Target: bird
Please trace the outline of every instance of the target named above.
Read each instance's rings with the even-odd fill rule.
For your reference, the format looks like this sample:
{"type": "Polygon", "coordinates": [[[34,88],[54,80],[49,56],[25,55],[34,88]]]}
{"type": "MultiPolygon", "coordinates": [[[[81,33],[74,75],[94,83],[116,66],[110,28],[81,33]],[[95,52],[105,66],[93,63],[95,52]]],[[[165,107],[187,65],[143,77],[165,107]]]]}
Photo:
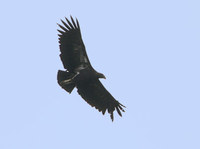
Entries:
{"type": "Polygon", "coordinates": [[[125,106],[120,103],[108,92],[99,79],[106,79],[105,75],[96,71],[92,66],[87,55],[85,46],[82,39],[80,27],[79,23],[77,19],[70,16],[71,20],[66,18],[64,22],[61,18],[62,25],[56,23],[59,27],[58,31],[59,41],[60,55],[59,55],[65,69],[66,70],[58,70],[57,77],[57,81],[60,86],[66,91],[70,94],[75,87],[79,95],[90,105],[95,108],[104,115],[106,111],[110,114],[110,117],[113,122],[114,118],[113,113],[116,110],[118,114],[122,117],[122,112],[126,112],[124,111],[125,106]]]}

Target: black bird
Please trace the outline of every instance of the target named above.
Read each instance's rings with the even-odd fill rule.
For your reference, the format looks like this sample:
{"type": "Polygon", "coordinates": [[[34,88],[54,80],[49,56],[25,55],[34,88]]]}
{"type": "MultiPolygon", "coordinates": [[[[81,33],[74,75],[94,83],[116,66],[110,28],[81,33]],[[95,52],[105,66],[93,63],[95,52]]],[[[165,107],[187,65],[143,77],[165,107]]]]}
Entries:
{"type": "Polygon", "coordinates": [[[113,122],[113,113],[116,108],[116,110],[120,116],[122,116],[121,111],[125,112],[122,107],[125,107],[114,98],[105,88],[99,80],[99,78],[106,78],[103,74],[96,71],[91,65],[86,52],[84,44],[82,40],[80,28],[78,20],[74,21],[74,20],[71,16],[71,22],[65,17],[67,23],[61,20],[64,26],[58,25],[62,30],[58,30],[59,41],[60,51],[61,52],[60,57],[66,71],[59,70],[57,76],[57,80],[59,85],[69,93],[76,87],[78,92],[85,101],[93,107],[94,107],[104,114],[107,110],[113,122]]]}

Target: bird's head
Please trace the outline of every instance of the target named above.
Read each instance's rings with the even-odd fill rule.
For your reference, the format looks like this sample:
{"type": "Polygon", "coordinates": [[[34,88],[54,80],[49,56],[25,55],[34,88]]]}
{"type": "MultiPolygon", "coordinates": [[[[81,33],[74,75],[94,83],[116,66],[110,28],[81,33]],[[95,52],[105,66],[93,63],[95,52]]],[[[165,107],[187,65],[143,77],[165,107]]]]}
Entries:
{"type": "Polygon", "coordinates": [[[98,74],[98,78],[101,78],[106,79],[105,75],[101,73],[96,73],[98,74]]]}

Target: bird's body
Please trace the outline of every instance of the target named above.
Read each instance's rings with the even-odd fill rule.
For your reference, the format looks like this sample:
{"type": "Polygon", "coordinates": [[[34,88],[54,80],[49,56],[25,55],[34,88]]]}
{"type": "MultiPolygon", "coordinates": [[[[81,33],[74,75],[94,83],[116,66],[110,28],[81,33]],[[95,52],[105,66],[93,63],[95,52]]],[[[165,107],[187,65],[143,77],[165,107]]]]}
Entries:
{"type": "Polygon", "coordinates": [[[96,71],[91,65],[86,52],[81,36],[80,27],[78,21],[75,22],[71,16],[71,23],[67,18],[66,20],[68,24],[61,20],[65,27],[58,24],[62,30],[57,30],[62,34],[59,34],[60,51],[61,51],[60,57],[63,63],[65,69],[68,70],[64,71],[59,70],[57,76],[58,84],[64,89],[68,92],[71,93],[75,86],[78,90],[78,92],[84,100],[92,106],[93,106],[97,109],[104,114],[107,109],[110,114],[112,121],[113,119],[113,113],[115,108],[121,117],[121,111],[125,112],[122,107],[125,107],[117,101],[104,87],[99,80],[101,78],[106,78],[103,74],[96,71]]]}

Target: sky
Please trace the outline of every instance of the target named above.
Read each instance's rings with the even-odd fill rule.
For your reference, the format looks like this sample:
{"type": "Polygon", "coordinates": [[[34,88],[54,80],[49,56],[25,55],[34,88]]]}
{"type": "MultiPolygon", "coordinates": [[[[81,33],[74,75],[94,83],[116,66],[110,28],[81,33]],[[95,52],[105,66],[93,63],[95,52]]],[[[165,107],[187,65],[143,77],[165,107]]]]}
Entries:
{"type": "Polygon", "coordinates": [[[66,0],[49,1],[45,0],[25,1],[21,0],[15,1],[0,1],[0,37],[1,43],[0,66],[1,70],[0,85],[1,89],[0,98],[0,149],[78,149],[82,148],[93,149],[111,148],[120,149],[200,149],[200,68],[200,19],[200,1],[196,0],[143,0],[139,1],[131,0],[120,1],[116,0],[107,1],[77,0],[72,1],[66,0]],[[59,57],[59,49],[57,31],[58,27],[56,23],[60,23],[60,19],[71,16],[78,18],[80,24],[82,36],[90,61],[95,69],[105,75],[107,79],[101,81],[110,93],[120,102],[127,107],[121,118],[115,111],[113,123],[107,112],[104,116],[85,102],[77,93],[76,89],[70,94],[64,91],[57,83],[56,77],[58,69],[64,70],[59,57]]]}

